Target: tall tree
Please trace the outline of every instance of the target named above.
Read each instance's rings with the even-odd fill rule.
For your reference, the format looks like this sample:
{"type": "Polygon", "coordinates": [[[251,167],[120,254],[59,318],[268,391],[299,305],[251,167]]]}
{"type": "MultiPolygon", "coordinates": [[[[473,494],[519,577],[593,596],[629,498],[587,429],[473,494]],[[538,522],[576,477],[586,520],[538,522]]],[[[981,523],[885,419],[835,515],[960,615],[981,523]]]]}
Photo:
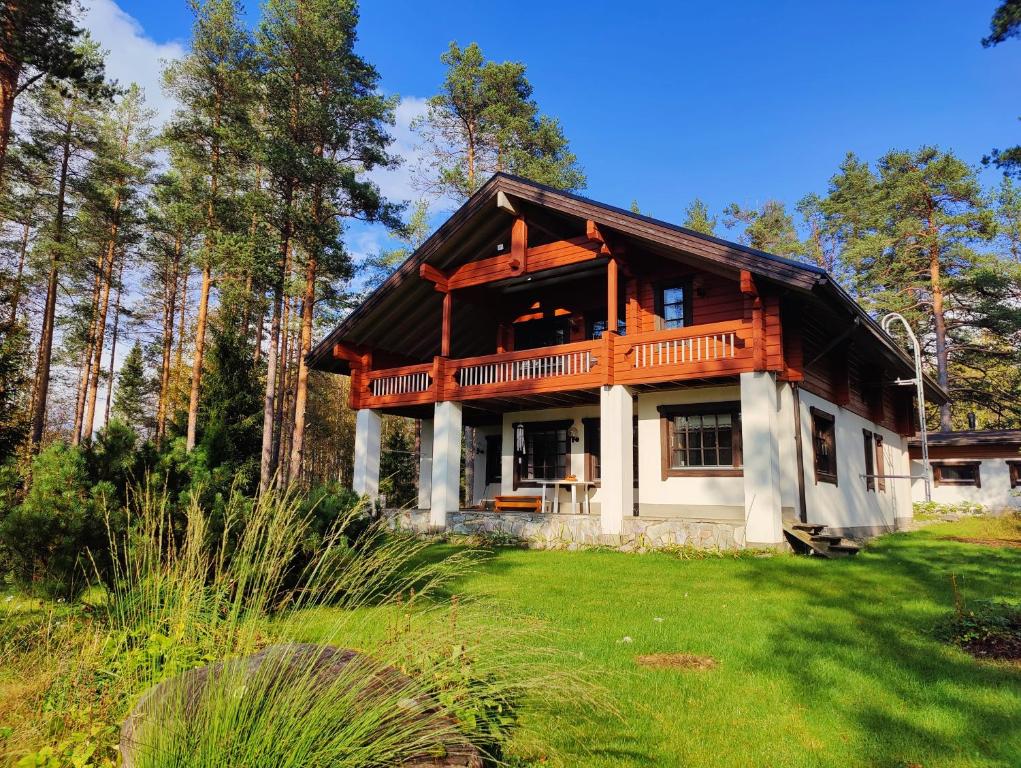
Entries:
{"type": "Polygon", "coordinates": [[[91,341],[92,352],[82,436],[87,437],[93,435],[109,304],[111,291],[118,285],[115,276],[122,270],[128,242],[136,236],[135,230],[142,219],[140,198],[152,164],[152,111],[146,108],[141,90],[133,84],[103,122],[97,155],[90,178],[90,205],[95,208],[95,219],[99,222],[102,235],[102,257],[99,299],[95,314],[94,337],[91,341]]]}
{"type": "MultiPolygon", "coordinates": [[[[49,80],[36,92],[28,113],[28,129],[23,147],[28,160],[37,165],[47,177],[49,220],[41,231],[37,248],[47,259],[46,289],[38,351],[29,439],[33,448],[37,448],[42,438],[46,415],[56,315],[58,279],[63,263],[76,257],[66,240],[69,206],[75,193],[78,172],[96,145],[99,115],[104,95],[93,89],[77,88],[74,83],[49,80]]],[[[93,42],[85,39],[79,47],[79,56],[94,61],[102,61],[101,52],[93,42]]]]}
{"type": "Polygon", "coordinates": [[[215,270],[227,250],[231,249],[230,235],[244,228],[238,217],[237,197],[242,180],[241,171],[252,145],[251,110],[255,92],[255,58],[251,38],[240,22],[241,8],[237,0],[189,0],[194,17],[192,47],[188,55],[170,65],[165,72],[165,89],[180,105],[166,130],[167,140],[173,145],[175,158],[189,169],[185,172],[200,174],[206,181],[195,204],[203,210],[202,247],[198,255],[201,277],[188,414],[187,450],[195,447],[209,305],[215,270]]]}
{"type": "MultiPolygon", "coordinates": [[[[857,277],[859,298],[876,311],[898,311],[907,315],[914,325],[931,335],[937,380],[942,387],[950,389],[949,321],[960,306],[959,299],[969,273],[980,260],[973,246],[994,236],[994,218],[986,204],[974,169],[950,153],[926,146],[914,152],[892,150],[879,160],[874,174],[857,161],[847,162],[831,183],[830,199],[823,206],[832,213],[834,225],[853,235],[843,255],[857,277]]],[[[940,428],[952,429],[950,403],[940,409],[940,428]]]]}
{"type": "MultiPolygon", "coordinates": [[[[311,348],[318,279],[325,276],[346,276],[351,266],[340,241],[342,220],[352,218],[381,222],[391,227],[400,227],[399,210],[384,199],[376,185],[361,172],[396,164],[386,150],[392,139],[385,129],[392,123],[394,102],[378,93],[378,72],[354,51],[358,13],[354,0],[269,0],[258,35],[264,68],[266,163],[278,196],[279,259],[284,262],[290,254],[303,275],[300,326],[296,355],[293,404],[294,408],[287,481],[296,481],[302,467],[308,371],[305,359],[311,348]]],[[[273,478],[271,405],[277,397],[275,380],[279,346],[271,337],[264,416],[264,451],[260,468],[260,487],[266,489],[273,478]]]]}
{"type": "MultiPolygon", "coordinates": [[[[994,13],[991,22],[990,34],[982,40],[982,46],[987,47],[992,47],[1011,39],[1021,36],[1021,0],[1003,0],[994,13]]],[[[1015,146],[1002,150],[994,148],[990,154],[983,158],[983,163],[991,163],[1002,169],[1006,173],[1012,175],[1021,174],[1021,146],[1015,146]]]]}
{"type": "Polygon", "coordinates": [[[576,190],[585,187],[585,178],[557,120],[540,113],[522,63],[487,61],[475,42],[462,49],[454,41],[440,59],[447,69],[440,92],[429,99],[427,113],[412,125],[422,138],[426,150],[422,164],[416,171],[417,182],[426,192],[462,201],[472,195],[493,172],[504,170],[563,190],[576,190]]]}
{"type": "Polygon", "coordinates": [[[687,228],[713,237],[716,233],[717,219],[711,216],[707,207],[701,199],[696,197],[685,210],[685,219],[682,225],[687,228]]]}
{"type": "Polygon", "coordinates": [[[742,224],[744,228],[741,238],[751,247],[781,256],[793,257],[803,252],[803,246],[799,239],[793,219],[787,212],[783,202],[770,200],[758,208],[742,208],[738,203],[732,203],[724,209],[725,225],[730,229],[742,224]]]}
{"type": "Polygon", "coordinates": [[[427,201],[422,200],[415,205],[405,228],[390,233],[400,244],[396,247],[385,249],[366,259],[361,268],[363,275],[365,293],[370,292],[378,287],[424,242],[428,235],[428,219],[429,207],[427,201]]]}
{"type": "Polygon", "coordinates": [[[0,0],[0,181],[4,175],[5,160],[10,139],[15,100],[31,86],[46,77],[68,83],[80,89],[97,90],[103,86],[103,61],[79,45],[83,32],[75,20],[76,3],[72,0],[0,0]]]}

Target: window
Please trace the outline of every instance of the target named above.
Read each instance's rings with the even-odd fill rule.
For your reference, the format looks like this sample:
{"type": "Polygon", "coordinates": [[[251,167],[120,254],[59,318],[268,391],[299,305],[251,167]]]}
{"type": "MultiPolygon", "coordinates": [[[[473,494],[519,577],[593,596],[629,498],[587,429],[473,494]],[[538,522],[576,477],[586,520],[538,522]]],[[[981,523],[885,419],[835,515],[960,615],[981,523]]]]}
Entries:
{"type": "Polygon", "coordinates": [[[561,345],[567,343],[570,339],[570,317],[563,316],[537,319],[514,324],[514,342],[516,350],[532,349],[540,347],[561,345]]]}
{"type": "Polygon", "coordinates": [[[875,447],[875,459],[878,491],[883,492],[886,490],[885,470],[885,463],[883,449],[883,439],[881,435],[875,433],[874,437],[875,447]]]}
{"type": "Polygon", "coordinates": [[[487,485],[500,483],[502,479],[502,437],[499,435],[490,435],[486,437],[486,451],[485,472],[487,485]]]}
{"type": "Polygon", "coordinates": [[[661,426],[662,472],[664,477],[699,475],[741,475],[742,471],[740,411],[739,403],[715,403],[690,406],[673,405],[659,407],[661,426]]]}
{"type": "MultiPolygon", "coordinates": [[[[588,325],[588,339],[593,340],[600,339],[605,331],[607,326],[606,311],[602,310],[602,318],[594,314],[588,325]]],[[[622,315],[618,315],[617,333],[622,336],[626,335],[626,318],[622,315]]]]}
{"type": "Polygon", "coordinates": [[[980,461],[972,462],[933,462],[932,468],[935,484],[939,486],[962,486],[981,487],[980,474],[980,461]]]}
{"type": "Polygon", "coordinates": [[[657,313],[662,321],[662,328],[669,329],[685,327],[691,324],[690,292],[687,282],[678,282],[660,286],[657,295],[657,313]]]}
{"type": "Polygon", "coordinates": [[[560,421],[556,422],[536,422],[519,425],[523,432],[523,452],[516,445],[516,479],[518,483],[527,483],[541,480],[564,479],[568,473],[570,455],[568,430],[572,425],[572,421],[560,421]]]}
{"type": "Polygon", "coordinates": [[[1021,461],[1013,460],[1008,460],[1007,463],[1009,471],[1010,482],[1010,486],[1012,489],[1021,487],[1021,461]]]}
{"type": "Polygon", "coordinates": [[[813,407],[810,409],[812,420],[812,434],[816,483],[823,482],[837,484],[837,462],[835,432],[835,416],[813,407]]]}
{"type": "Polygon", "coordinates": [[[863,430],[865,467],[865,483],[868,491],[875,491],[876,487],[875,466],[875,454],[874,437],[872,432],[868,430],[863,430]]]}
{"type": "Polygon", "coordinates": [[[601,477],[601,441],[600,418],[583,418],[585,463],[585,481],[599,481],[601,477]]]}

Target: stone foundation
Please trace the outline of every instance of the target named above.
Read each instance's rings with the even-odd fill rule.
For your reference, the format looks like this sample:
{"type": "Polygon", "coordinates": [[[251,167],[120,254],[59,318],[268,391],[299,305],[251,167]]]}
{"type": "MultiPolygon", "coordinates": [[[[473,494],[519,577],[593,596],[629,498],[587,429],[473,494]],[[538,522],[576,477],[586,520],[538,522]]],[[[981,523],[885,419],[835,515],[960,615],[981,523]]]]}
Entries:
{"type": "MultiPolygon", "coordinates": [[[[672,519],[649,517],[624,517],[624,532],[620,535],[606,535],[601,532],[599,516],[592,515],[478,511],[462,511],[448,514],[448,525],[445,532],[457,535],[501,535],[524,542],[532,548],[573,550],[596,546],[608,546],[624,551],[645,551],[668,547],[689,547],[708,550],[738,550],[746,547],[746,533],[744,523],[672,519]]],[[[429,525],[429,512],[422,510],[389,510],[386,514],[390,515],[395,526],[421,533],[436,533],[429,525]]]]}

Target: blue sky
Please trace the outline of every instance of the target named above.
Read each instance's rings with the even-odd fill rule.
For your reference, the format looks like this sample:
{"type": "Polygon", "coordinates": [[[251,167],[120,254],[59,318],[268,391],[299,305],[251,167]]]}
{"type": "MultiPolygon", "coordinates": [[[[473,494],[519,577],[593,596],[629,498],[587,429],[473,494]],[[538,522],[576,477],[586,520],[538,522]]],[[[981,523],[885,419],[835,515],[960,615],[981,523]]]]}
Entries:
{"type": "MultiPolygon", "coordinates": [[[[478,41],[489,58],[523,60],[542,110],[559,118],[589,178],[587,196],[626,207],[635,198],[644,212],[673,221],[681,220],[686,203],[698,195],[716,212],[731,201],[753,206],[774,197],[792,205],[808,191],[822,192],[845,153],[851,149],[870,161],[891,148],[914,148],[927,143],[949,148],[976,165],[985,151],[1021,142],[1021,94],[1021,40],[985,50],[981,46],[996,0],[915,0],[840,2],[641,2],[518,0],[513,3],[395,0],[364,0],[360,30],[360,51],[380,72],[385,90],[409,98],[401,116],[406,122],[443,78],[438,56],[451,40],[478,41]]],[[[191,19],[183,1],[120,0],[120,10],[137,21],[134,35],[168,56],[186,44],[191,19]]],[[[394,195],[408,194],[405,174],[397,174],[384,187],[394,195]]],[[[371,248],[378,235],[360,230],[352,249],[371,248]]],[[[112,0],[94,0],[88,4],[111,10],[112,0]]],[[[411,140],[404,130],[399,148],[409,149],[411,140]]],[[[249,17],[255,22],[258,6],[250,4],[249,17]]],[[[998,174],[989,170],[984,177],[994,184],[998,174]]]]}

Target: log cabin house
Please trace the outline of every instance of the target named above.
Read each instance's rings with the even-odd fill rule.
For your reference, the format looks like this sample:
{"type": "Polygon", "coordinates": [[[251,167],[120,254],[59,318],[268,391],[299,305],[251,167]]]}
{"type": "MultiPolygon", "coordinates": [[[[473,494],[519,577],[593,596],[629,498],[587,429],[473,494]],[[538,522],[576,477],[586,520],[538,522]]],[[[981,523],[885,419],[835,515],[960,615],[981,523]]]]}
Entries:
{"type": "MultiPolygon", "coordinates": [[[[658,542],[738,547],[780,545],[785,521],[811,520],[845,535],[867,535],[893,529],[912,512],[907,437],[915,433],[913,388],[894,383],[914,375],[910,358],[823,270],[504,174],[496,174],[311,352],[310,363],[316,369],[351,375],[350,406],[357,411],[354,488],[372,497],[378,493],[381,413],[422,419],[419,509],[405,514],[408,524],[435,529],[463,527],[471,514],[463,509],[521,497],[524,508],[543,498],[530,513],[486,513],[488,522],[525,514],[535,528],[554,520],[561,540],[610,542],[650,532],[658,542]],[[462,430],[476,427],[466,461],[473,462],[475,483],[461,503],[462,430]]],[[[947,395],[929,380],[927,397],[940,403],[947,395]]]]}
{"type": "MultiPolygon", "coordinates": [[[[979,505],[991,512],[1021,509],[1021,430],[972,430],[963,431],[928,433],[928,449],[932,476],[931,497],[933,502],[950,505],[967,504],[979,505]]],[[[923,471],[921,445],[919,439],[910,439],[908,445],[913,474],[921,475],[923,471]]],[[[914,501],[924,501],[924,483],[918,478],[913,485],[914,501]]]]}

